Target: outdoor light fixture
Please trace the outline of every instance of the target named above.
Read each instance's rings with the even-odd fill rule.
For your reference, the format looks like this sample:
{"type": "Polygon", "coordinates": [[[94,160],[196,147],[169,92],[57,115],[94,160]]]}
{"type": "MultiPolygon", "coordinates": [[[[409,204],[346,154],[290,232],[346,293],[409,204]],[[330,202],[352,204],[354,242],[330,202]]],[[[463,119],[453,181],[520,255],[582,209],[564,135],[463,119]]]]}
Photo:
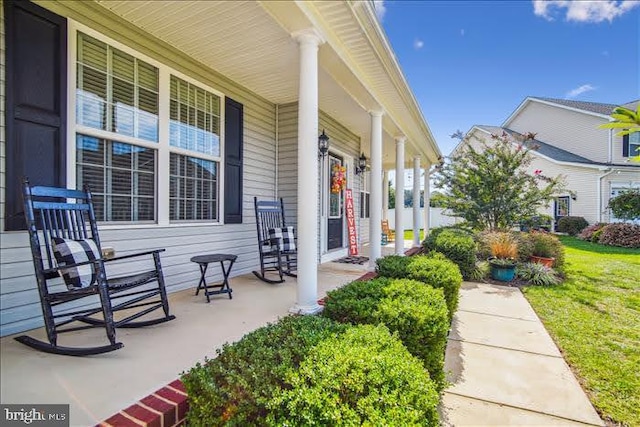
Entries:
{"type": "Polygon", "coordinates": [[[324,159],[328,151],[329,147],[329,138],[325,133],[324,128],[322,133],[318,138],[318,147],[319,153],[318,157],[324,159]]]}
{"type": "Polygon", "coordinates": [[[366,169],[366,163],[367,159],[364,154],[365,153],[362,153],[359,158],[356,165],[355,170],[356,175],[363,173],[366,169]]]}

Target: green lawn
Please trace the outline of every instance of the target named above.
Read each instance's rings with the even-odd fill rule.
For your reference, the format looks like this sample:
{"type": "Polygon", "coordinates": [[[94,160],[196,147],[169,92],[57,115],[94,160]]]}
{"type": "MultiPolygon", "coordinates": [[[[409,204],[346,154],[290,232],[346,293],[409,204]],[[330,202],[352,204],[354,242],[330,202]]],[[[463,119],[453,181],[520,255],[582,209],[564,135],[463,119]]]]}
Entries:
{"type": "Polygon", "coordinates": [[[640,426],[640,250],[609,247],[585,242],[569,237],[560,237],[566,248],[567,269],[567,279],[564,284],[556,287],[530,287],[525,290],[526,296],[561,349],[567,361],[571,365],[596,408],[604,418],[620,425],[640,426]]]}
{"type": "MultiPolygon", "coordinates": [[[[404,240],[413,240],[413,230],[404,230],[404,240]]],[[[422,229],[420,229],[420,239],[421,243],[424,238],[424,230],[422,229]]]]}

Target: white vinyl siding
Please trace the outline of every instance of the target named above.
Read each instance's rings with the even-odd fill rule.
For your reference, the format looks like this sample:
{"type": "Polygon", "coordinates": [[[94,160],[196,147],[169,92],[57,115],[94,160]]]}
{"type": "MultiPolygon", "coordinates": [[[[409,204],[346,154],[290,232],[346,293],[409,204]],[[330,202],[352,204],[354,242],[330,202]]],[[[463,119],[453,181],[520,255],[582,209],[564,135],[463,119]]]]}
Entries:
{"type": "MultiPolygon", "coordinates": [[[[608,140],[609,131],[605,129],[598,129],[599,125],[608,121],[604,118],[569,110],[563,108],[532,101],[525,107],[506,125],[507,128],[523,134],[530,132],[536,133],[536,139],[596,162],[607,162],[609,149],[608,140]]],[[[620,147],[620,156],[623,151],[620,147]]]]}
{"type": "MultiPolygon", "coordinates": [[[[244,105],[244,141],[243,224],[222,225],[196,223],[171,225],[167,222],[162,224],[141,224],[133,226],[107,225],[99,227],[103,247],[114,247],[118,256],[158,248],[167,249],[161,255],[163,270],[169,292],[196,287],[200,274],[197,266],[189,261],[193,255],[224,252],[239,255],[231,273],[231,277],[251,272],[258,263],[253,197],[274,198],[275,191],[275,105],[199,63],[182,53],[107,12],[100,5],[87,3],[47,1],[39,4],[53,12],[73,19],[190,78],[206,87],[212,87],[244,105]]],[[[0,238],[0,320],[0,335],[11,334],[43,325],[27,232],[3,232],[0,238]]],[[[0,216],[4,216],[4,173],[5,169],[4,126],[4,28],[2,28],[2,66],[0,70],[2,81],[2,107],[0,135],[0,189],[0,216]]],[[[109,275],[139,269],[141,264],[131,262],[117,270],[108,270],[109,275]]],[[[215,268],[212,272],[212,280],[220,280],[220,274],[215,268]]],[[[67,140],[68,147],[75,147],[75,135],[73,140],[67,140]]],[[[168,165],[166,186],[168,199],[168,165]]],[[[158,159],[169,164],[168,154],[166,160],[158,159]]]]}

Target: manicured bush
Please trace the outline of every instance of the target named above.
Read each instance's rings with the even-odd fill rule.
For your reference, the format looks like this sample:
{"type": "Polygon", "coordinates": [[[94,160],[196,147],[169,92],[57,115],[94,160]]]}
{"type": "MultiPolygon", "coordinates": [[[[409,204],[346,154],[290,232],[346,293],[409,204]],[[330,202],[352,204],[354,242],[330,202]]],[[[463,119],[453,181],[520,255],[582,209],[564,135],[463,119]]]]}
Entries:
{"type": "Polygon", "coordinates": [[[603,227],[598,243],[607,245],[631,248],[640,248],[640,225],[638,225],[627,223],[613,223],[603,227]]]}
{"type": "Polygon", "coordinates": [[[444,385],[444,375],[442,362],[446,345],[446,338],[450,323],[450,317],[446,299],[446,289],[457,289],[454,282],[448,276],[457,276],[457,287],[462,280],[456,265],[450,261],[430,259],[424,256],[418,256],[411,259],[422,259],[428,262],[429,266],[421,270],[424,277],[430,272],[429,280],[439,283],[442,289],[435,289],[422,281],[394,279],[376,279],[366,282],[352,282],[328,294],[323,315],[334,320],[355,324],[385,324],[392,332],[397,332],[411,353],[423,360],[432,378],[436,381],[439,391],[444,385]]]}
{"type": "Polygon", "coordinates": [[[364,324],[377,323],[374,313],[380,300],[385,296],[384,289],[392,279],[382,278],[377,278],[369,281],[355,281],[335,290],[328,292],[323,311],[323,316],[343,323],[360,324],[364,324]]]}
{"type": "Polygon", "coordinates": [[[413,256],[407,268],[409,278],[423,282],[435,288],[439,288],[443,289],[444,295],[449,313],[449,320],[451,320],[458,306],[459,295],[459,291],[463,278],[457,265],[451,261],[432,258],[424,256],[413,256]]]}
{"type": "Polygon", "coordinates": [[[379,276],[391,278],[406,278],[407,274],[406,269],[410,258],[405,256],[397,255],[389,255],[376,260],[376,271],[379,276]]]}
{"type": "Polygon", "coordinates": [[[460,227],[456,225],[437,227],[430,230],[428,235],[423,242],[423,246],[426,252],[428,252],[436,249],[435,246],[435,242],[438,236],[443,232],[449,232],[464,236],[471,236],[474,234],[472,232],[466,229],[460,227]]]}
{"type": "Polygon", "coordinates": [[[385,289],[386,297],[381,300],[376,311],[376,319],[385,325],[391,330],[398,333],[400,338],[411,354],[422,360],[438,390],[443,390],[445,385],[444,370],[444,357],[448,330],[450,324],[449,313],[442,289],[435,289],[413,280],[393,280],[385,289]]]}
{"type": "MultiPolygon", "coordinates": [[[[590,225],[585,228],[581,232],[577,237],[582,240],[594,242],[593,238],[595,233],[600,230],[608,224],[605,223],[597,223],[590,225]]],[[[597,242],[597,239],[594,241],[597,242]]]]}
{"type": "Polygon", "coordinates": [[[564,265],[564,247],[558,238],[553,234],[541,232],[531,232],[529,237],[534,248],[533,254],[542,253],[546,255],[537,255],[553,258],[555,258],[554,267],[558,269],[562,269],[564,265]]]}
{"type": "Polygon", "coordinates": [[[543,286],[550,286],[559,284],[562,281],[554,270],[539,263],[524,263],[517,265],[516,272],[517,277],[527,281],[529,284],[543,286]]]}
{"type": "Polygon", "coordinates": [[[207,426],[232,425],[245,426],[264,425],[264,418],[268,415],[267,405],[276,389],[283,386],[286,373],[297,369],[313,347],[323,340],[337,335],[346,330],[347,326],[322,317],[312,316],[288,316],[278,322],[261,328],[248,334],[236,343],[224,345],[215,359],[207,359],[182,375],[182,380],[187,390],[190,408],[187,423],[191,426],[207,426]]]}
{"type": "Polygon", "coordinates": [[[572,236],[575,236],[581,232],[585,228],[589,225],[585,218],[577,216],[566,216],[558,219],[558,226],[557,231],[561,232],[566,233],[572,236]]]}
{"type": "Polygon", "coordinates": [[[475,268],[476,256],[476,244],[472,236],[463,232],[449,229],[440,232],[433,242],[433,248],[428,250],[434,250],[443,254],[452,261],[457,264],[464,278],[469,278],[475,268]]]}
{"type": "Polygon", "coordinates": [[[363,325],[351,328],[342,335],[325,340],[310,351],[309,355],[301,364],[298,370],[293,369],[288,372],[285,386],[275,390],[275,397],[269,402],[270,413],[266,421],[268,425],[289,426],[310,426],[343,425],[347,426],[408,425],[438,426],[438,394],[420,362],[409,354],[398,338],[390,334],[384,326],[363,325]]]}

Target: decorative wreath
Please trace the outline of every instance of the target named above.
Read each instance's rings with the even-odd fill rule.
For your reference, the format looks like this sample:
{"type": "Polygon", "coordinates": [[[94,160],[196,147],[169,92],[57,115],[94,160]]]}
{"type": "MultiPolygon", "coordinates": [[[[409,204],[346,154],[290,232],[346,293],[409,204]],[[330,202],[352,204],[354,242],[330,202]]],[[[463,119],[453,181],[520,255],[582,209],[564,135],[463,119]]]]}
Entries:
{"type": "Polygon", "coordinates": [[[337,165],[332,167],[332,174],[331,193],[339,193],[346,188],[347,183],[346,172],[346,167],[337,165]]]}

